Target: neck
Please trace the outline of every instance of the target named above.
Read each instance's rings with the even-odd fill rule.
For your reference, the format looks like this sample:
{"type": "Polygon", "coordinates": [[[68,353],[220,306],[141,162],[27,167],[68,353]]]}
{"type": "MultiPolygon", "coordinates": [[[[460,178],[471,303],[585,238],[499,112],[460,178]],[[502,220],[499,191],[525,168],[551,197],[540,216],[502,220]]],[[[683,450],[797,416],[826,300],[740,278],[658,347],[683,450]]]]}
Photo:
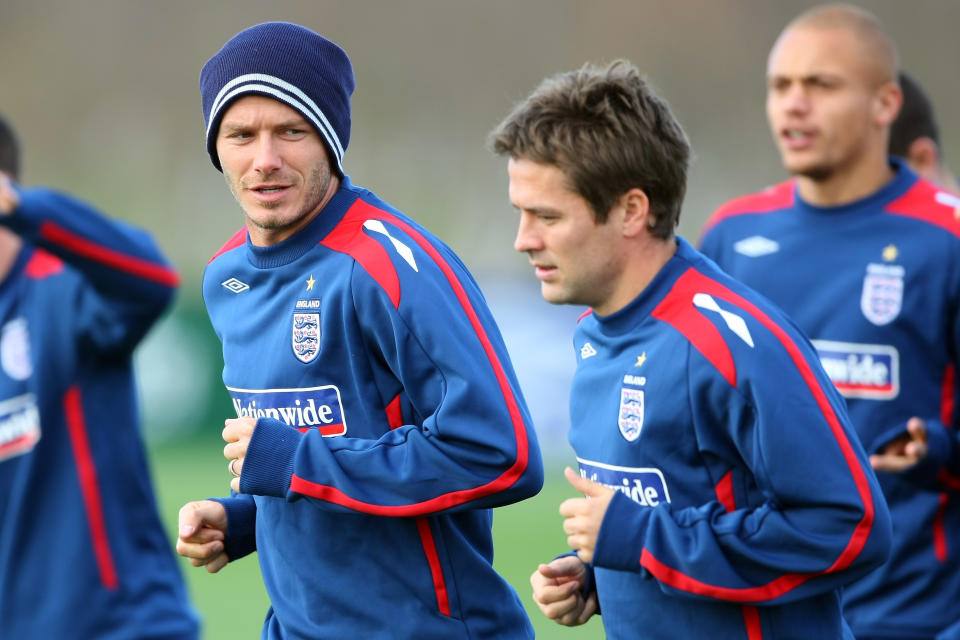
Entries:
{"type": "Polygon", "coordinates": [[[619,278],[612,292],[603,303],[593,306],[594,313],[599,316],[606,316],[622,309],[642,293],[668,261],[673,257],[677,250],[676,238],[672,237],[663,240],[644,233],[644,239],[636,244],[628,254],[623,267],[619,271],[619,278]]]}
{"type": "Polygon", "coordinates": [[[808,203],[823,207],[844,205],[861,199],[874,193],[893,178],[894,171],[883,154],[872,154],[870,161],[862,161],[845,168],[839,168],[824,179],[820,180],[801,175],[797,176],[798,191],[801,198],[808,203]]]}

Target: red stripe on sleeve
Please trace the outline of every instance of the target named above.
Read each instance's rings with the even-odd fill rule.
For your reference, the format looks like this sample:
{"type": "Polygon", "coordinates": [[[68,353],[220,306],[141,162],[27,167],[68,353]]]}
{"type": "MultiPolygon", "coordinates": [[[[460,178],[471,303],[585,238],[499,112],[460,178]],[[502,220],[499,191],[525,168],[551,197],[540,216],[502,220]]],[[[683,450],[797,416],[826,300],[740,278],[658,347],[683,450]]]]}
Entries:
{"type": "Polygon", "coordinates": [[[119,252],[91,241],[48,221],[41,225],[39,235],[42,239],[61,246],[77,255],[100,263],[111,268],[139,277],[143,279],[170,287],[176,287],[179,283],[179,277],[175,271],[168,267],[119,252]]]}
{"type": "Polygon", "coordinates": [[[102,583],[107,590],[114,590],[118,588],[118,580],[108,538],[96,469],[89,443],[79,387],[73,386],[67,390],[63,400],[68,433],[73,451],[96,559],[102,583]]]}
{"type": "Polygon", "coordinates": [[[776,598],[814,577],[842,570],[849,566],[861,552],[870,534],[874,518],[873,498],[867,477],[834,409],[810,366],[797,346],[785,331],[752,303],[717,282],[690,268],[676,282],[668,297],[686,301],[689,306],[688,314],[700,315],[693,305],[693,296],[697,293],[706,293],[736,306],[752,316],[773,334],[788,353],[823,415],[841,451],[863,505],[864,515],[854,528],[846,546],[830,567],[822,571],[804,574],[787,574],[764,585],[746,588],[730,588],[704,583],[660,562],[648,549],[642,549],[641,565],[648,569],[658,580],[678,589],[714,598],[740,602],[757,602],[776,598]]]}
{"type": "Polygon", "coordinates": [[[381,505],[361,501],[351,497],[334,487],[311,482],[294,474],[291,479],[290,489],[302,494],[336,503],[354,510],[384,516],[413,516],[431,513],[497,493],[514,485],[522,476],[527,467],[529,455],[529,445],[524,421],[518,403],[499,358],[465,290],[453,270],[432,244],[411,226],[394,216],[358,200],[351,210],[356,209],[362,226],[364,220],[374,218],[386,221],[400,228],[426,252],[444,274],[483,348],[497,381],[511,421],[516,445],[516,458],[509,468],[496,478],[485,484],[470,488],[443,494],[421,502],[404,505],[381,505]]]}

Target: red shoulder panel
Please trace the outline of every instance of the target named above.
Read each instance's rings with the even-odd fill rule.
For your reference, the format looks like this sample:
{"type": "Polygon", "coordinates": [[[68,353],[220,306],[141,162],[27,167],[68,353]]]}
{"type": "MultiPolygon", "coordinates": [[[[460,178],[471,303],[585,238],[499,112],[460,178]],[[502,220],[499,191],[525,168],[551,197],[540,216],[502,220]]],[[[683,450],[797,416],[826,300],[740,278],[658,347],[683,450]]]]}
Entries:
{"type": "Polygon", "coordinates": [[[775,210],[789,207],[794,204],[794,180],[789,180],[767,188],[760,192],[739,197],[724,204],[710,217],[700,233],[704,234],[724,219],[739,215],[768,213],[775,210]]]}
{"type": "Polygon", "coordinates": [[[371,277],[378,282],[390,298],[395,308],[399,308],[400,296],[400,280],[393,263],[383,246],[363,231],[363,223],[371,219],[384,219],[386,213],[359,199],[350,207],[339,224],[319,243],[332,250],[349,255],[357,261],[371,277]]]}
{"type": "Polygon", "coordinates": [[[918,219],[942,228],[960,238],[960,197],[944,191],[926,180],[920,179],[899,198],[888,204],[884,209],[888,213],[918,219]]]}
{"type": "Polygon", "coordinates": [[[24,272],[26,276],[36,279],[42,279],[55,274],[60,273],[63,269],[63,263],[61,259],[41,249],[36,249],[28,261],[25,267],[24,272]]]}
{"type": "Polygon", "coordinates": [[[221,255],[241,245],[245,244],[246,241],[247,227],[245,226],[238,230],[208,261],[208,265],[221,255]]]}

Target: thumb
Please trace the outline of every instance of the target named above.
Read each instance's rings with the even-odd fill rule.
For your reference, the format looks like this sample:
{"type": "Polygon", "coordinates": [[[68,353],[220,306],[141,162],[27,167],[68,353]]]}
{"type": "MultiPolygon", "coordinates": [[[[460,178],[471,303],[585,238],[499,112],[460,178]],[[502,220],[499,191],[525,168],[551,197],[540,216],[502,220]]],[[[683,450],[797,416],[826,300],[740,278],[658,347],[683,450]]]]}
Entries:
{"type": "Polygon", "coordinates": [[[603,486],[587,478],[581,476],[570,467],[566,467],[564,471],[564,475],[573,488],[587,496],[596,496],[602,494],[603,486]]]}
{"type": "Polygon", "coordinates": [[[908,421],[907,426],[908,431],[914,439],[920,439],[922,440],[926,438],[926,425],[925,421],[917,417],[913,417],[908,421]]]}

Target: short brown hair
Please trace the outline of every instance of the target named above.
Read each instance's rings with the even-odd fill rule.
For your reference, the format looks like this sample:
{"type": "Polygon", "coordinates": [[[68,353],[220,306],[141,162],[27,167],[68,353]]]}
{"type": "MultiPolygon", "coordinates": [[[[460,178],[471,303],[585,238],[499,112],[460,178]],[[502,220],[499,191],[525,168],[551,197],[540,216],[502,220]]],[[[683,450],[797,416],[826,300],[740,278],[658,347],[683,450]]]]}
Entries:
{"type": "Polygon", "coordinates": [[[683,130],[670,111],[667,103],[654,92],[635,66],[625,60],[616,60],[603,69],[589,64],[576,71],[562,73],[548,78],[491,133],[490,145],[495,153],[555,166],[563,171],[572,189],[592,206],[596,223],[603,223],[617,199],[632,188],[639,188],[647,194],[655,223],[650,230],[655,237],[671,238],[678,221],[686,187],[686,176],[690,155],[690,145],[683,130]]]}

